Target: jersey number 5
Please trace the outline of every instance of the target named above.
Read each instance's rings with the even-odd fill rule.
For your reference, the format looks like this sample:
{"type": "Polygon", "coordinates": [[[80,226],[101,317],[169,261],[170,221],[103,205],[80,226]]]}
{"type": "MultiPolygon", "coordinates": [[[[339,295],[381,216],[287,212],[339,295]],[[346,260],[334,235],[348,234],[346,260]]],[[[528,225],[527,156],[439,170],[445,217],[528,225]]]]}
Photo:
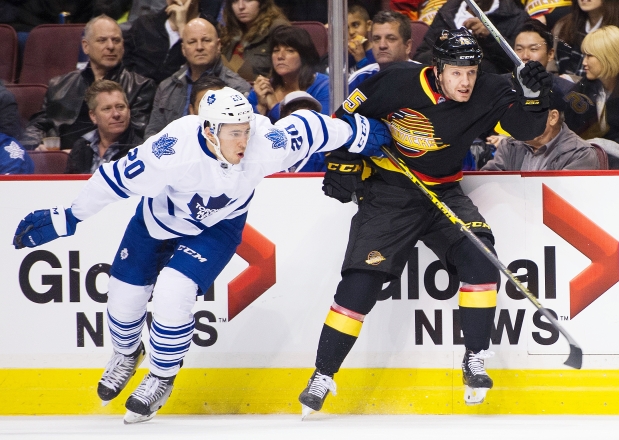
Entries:
{"type": "Polygon", "coordinates": [[[140,174],[144,171],[145,167],[144,163],[140,160],[135,160],[137,159],[138,149],[136,148],[129,151],[127,155],[127,159],[131,163],[125,167],[124,174],[127,179],[132,179],[140,174]]]}

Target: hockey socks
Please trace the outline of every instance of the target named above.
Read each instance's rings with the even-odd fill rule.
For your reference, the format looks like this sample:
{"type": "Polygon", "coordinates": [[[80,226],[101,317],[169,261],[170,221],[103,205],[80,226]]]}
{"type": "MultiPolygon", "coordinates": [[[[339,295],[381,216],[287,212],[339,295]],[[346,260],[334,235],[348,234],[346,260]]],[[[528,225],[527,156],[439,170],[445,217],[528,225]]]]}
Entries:
{"type": "Polygon", "coordinates": [[[321,334],[317,353],[316,366],[319,372],[325,375],[332,376],[339,371],[341,365],[359,336],[365,315],[360,314],[333,303],[327,317],[321,334]]]}
{"type": "Polygon", "coordinates": [[[461,327],[463,332],[466,348],[476,352],[489,348],[490,338],[493,325],[496,307],[497,287],[496,283],[478,284],[469,284],[463,283],[459,292],[459,304],[461,327]]]}

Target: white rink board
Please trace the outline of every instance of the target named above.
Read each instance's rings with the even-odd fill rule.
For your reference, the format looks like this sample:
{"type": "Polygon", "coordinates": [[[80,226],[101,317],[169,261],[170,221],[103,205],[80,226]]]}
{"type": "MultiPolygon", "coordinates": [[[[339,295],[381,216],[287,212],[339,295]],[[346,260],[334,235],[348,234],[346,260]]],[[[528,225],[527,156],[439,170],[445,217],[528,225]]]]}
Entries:
{"type": "MultiPolygon", "coordinates": [[[[313,366],[319,334],[334,295],[347,240],[349,222],[357,207],[351,203],[342,204],[321,194],[321,178],[316,177],[266,178],[257,189],[247,222],[276,246],[277,282],[234,319],[227,320],[227,284],[247,267],[247,263],[237,255],[215,282],[215,301],[197,301],[194,311],[207,310],[215,316],[215,322],[205,322],[217,340],[210,346],[193,345],[184,364],[189,368],[239,367],[246,368],[292,368],[313,366]]],[[[101,263],[110,264],[137,200],[123,201],[108,207],[96,216],[78,225],[77,234],[34,249],[14,250],[11,244],[13,232],[21,218],[31,211],[61,204],[68,206],[85,181],[50,181],[3,181],[0,185],[1,226],[0,251],[3,284],[0,296],[0,368],[99,368],[108,359],[111,347],[106,327],[100,348],[85,331],[83,348],[78,346],[77,314],[82,314],[95,329],[97,312],[105,315],[105,304],[91,299],[84,284],[89,269],[101,263]],[[28,279],[34,291],[44,292],[62,279],[62,302],[34,303],[23,294],[18,277],[25,258],[36,250],[48,251],[60,261],[60,269],[41,261],[31,266],[28,279]],[[79,274],[79,301],[70,302],[70,272],[79,274]],[[69,252],[73,252],[73,267],[79,251],[79,270],[69,270],[69,252]]],[[[542,183],[550,188],[613,237],[619,237],[619,203],[598,190],[619,185],[619,176],[527,177],[516,175],[467,175],[463,184],[494,231],[499,258],[506,266],[517,260],[531,260],[538,268],[540,302],[557,313],[562,323],[585,350],[585,368],[619,368],[619,321],[614,317],[619,307],[619,288],[616,284],[571,320],[569,282],[590,264],[590,260],[542,223],[542,183]],[[556,258],[556,298],[545,298],[545,247],[553,247],[556,258]]],[[[451,368],[463,346],[453,343],[452,315],[457,306],[457,295],[443,301],[432,298],[424,286],[424,276],[436,257],[419,243],[418,299],[409,299],[411,281],[406,269],[401,281],[401,298],[380,301],[366,320],[360,338],[345,363],[344,367],[451,368]],[[426,330],[415,325],[421,312],[442,337],[441,343],[434,342],[426,330]],[[438,326],[435,317],[442,317],[442,325],[438,326]]],[[[497,315],[508,316],[512,327],[519,312],[523,319],[519,335],[513,334],[511,343],[504,329],[500,345],[491,348],[499,354],[492,361],[492,368],[560,368],[569,350],[563,337],[548,346],[537,342],[552,335],[533,323],[534,306],[526,300],[511,299],[506,293],[503,277],[498,300],[497,315]]],[[[435,290],[446,290],[448,282],[446,271],[438,271],[433,283],[435,290]]],[[[96,277],[96,292],[107,292],[107,274],[96,277]]],[[[197,331],[199,338],[209,340],[209,333],[197,331]]],[[[77,285],[73,284],[73,300],[77,300],[77,285]]]]}

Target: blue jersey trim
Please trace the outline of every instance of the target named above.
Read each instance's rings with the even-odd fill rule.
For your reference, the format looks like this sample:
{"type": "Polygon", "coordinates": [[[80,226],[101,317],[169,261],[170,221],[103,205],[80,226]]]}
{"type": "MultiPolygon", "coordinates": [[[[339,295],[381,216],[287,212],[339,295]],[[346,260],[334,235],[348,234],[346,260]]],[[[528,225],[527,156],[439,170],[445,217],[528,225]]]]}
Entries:
{"type": "Polygon", "coordinates": [[[236,208],[234,212],[241,210],[247,207],[251,200],[252,200],[255,193],[255,189],[244,204],[237,208],[236,208]]]}
{"type": "Polygon", "coordinates": [[[157,225],[163,229],[168,232],[176,235],[180,237],[184,237],[191,236],[191,235],[184,234],[176,231],[170,228],[164,224],[158,219],[156,217],[153,211],[153,207],[152,206],[153,200],[152,198],[148,198],[148,206],[151,214],[157,225]]]}
{"type": "Polygon", "coordinates": [[[174,211],[175,211],[174,207],[175,208],[173,203],[169,197],[167,198],[168,206],[168,214],[172,216],[173,216],[175,215],[174,211]]]}
{"type": "Polygon", "coordinates": [[[320,121],[323,135],[324,139],[323,142],[317,151],[321,151],[322,149],[327,143],[329,139],[329,134],[324,120],[318,113],[313,110],[311,110],[316,116],[320,121]]]}
{"type": "Polygon", "coordinates": [[[128,195],[123,191],[108,177],[103,168],[103,166],[100,166],[99,169],[100,172],[106,182],[117,195],[123,198],[129,198],[129,195],[128,195]]]}
{"type": "Polygon", "coordinates": [[[122,178],[120,174],[120,170],[118,168],[118,161],[115,161],[113,165],[114,176],[118,185],[122,187],[123,189],[128,190],[122,182],[122,178]]]}
{"type": "Polygon", "coordinates": [[[293,113],[291,115],[301,119],[305,126],[307,135],[308,135],[308,140],[310,147],[313,145],[313,137],[308,121],[303,117],[297,114],[293,113]]]}

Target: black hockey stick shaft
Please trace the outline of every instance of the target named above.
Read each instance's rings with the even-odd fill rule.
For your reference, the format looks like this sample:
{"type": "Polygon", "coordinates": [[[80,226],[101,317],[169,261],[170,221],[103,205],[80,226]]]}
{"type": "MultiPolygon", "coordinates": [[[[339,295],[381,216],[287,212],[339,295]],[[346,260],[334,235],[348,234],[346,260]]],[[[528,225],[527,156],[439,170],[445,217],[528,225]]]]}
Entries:
{"type": "Polygon", "coordinates": [[[582,368],[582,349],[557,320],[553,314],[541,304],[538,300],[518,279],[469,228],[449,207],[439,200],[437,196],[427,188],[419,178],[408,168],[404,162],[396,157],[385,145],[380,148],[395,166],[403,172],[412,182],[454,225],[458,226],[463,233],[487,258],[499,271],[505,275],[508,279],[539,311],[568,341],[570,348],[570,353],[568,358],[564,364],[577,369],[582,368]]]}
{"type": "Polygon", "coordinates": [[[474,0],[465,0],[471,10],[474,14],[485,26],[493,37],[516,66],[521,66],[523,62],[493,24],[475,2],[474,0]]]}

